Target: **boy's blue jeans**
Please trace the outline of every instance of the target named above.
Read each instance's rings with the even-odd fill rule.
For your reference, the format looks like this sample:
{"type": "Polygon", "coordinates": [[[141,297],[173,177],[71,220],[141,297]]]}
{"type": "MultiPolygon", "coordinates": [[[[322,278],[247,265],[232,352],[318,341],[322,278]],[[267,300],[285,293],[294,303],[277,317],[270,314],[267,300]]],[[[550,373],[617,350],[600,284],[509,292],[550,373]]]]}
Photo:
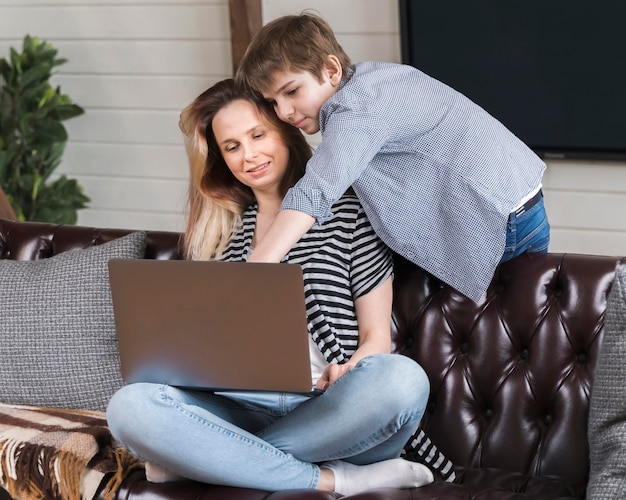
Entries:
{"type": "Polygon", "coordinates": [[[518,216],[514,213],[510,214],[507,226],[505,250],[501,262],[505,262],[525,252],[530,252],[547,253],[550,239],[550,228],[545,209],[543,195],[540,200],[528,210],[518,216]]]}
{"type": "Polygon", "coordinates": [[[187,478],[209,483],[256,488],[274,491],[293,488],[315,488],[319,480],[319,462],[341,459],[357,464],[365,464],[396,457],[417,428],[423,414],[429,393],[429,381],[423,369],[409,357],[395,354],[379,354],[365,358],[321,394],[305,394],[252,392],[240,393],[219,393],[185,390],[165,385],[144,383],[125,386],[112,397],[107,410],[108,423],[115,438],[136,455],[187,478]]]}

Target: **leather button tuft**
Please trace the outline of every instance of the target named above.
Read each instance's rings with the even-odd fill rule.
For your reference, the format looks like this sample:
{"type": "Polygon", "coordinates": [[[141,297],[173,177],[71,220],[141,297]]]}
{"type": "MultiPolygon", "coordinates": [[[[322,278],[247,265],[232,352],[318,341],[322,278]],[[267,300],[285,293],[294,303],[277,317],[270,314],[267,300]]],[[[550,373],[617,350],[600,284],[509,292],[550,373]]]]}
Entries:
{"type": "Polygon", "coordinates": [[[545,415],[543,418],[543,422],[545,425],[549,425],[551,424],[553,419],[551,415],[545,415]]]}
{"type": "Polygon", "coordinates": [[[467,342],[462,342],[461,344],[460,342],[459,349],[460,351],[465,354],[465,353],[469,352],[469,343],[467,342]]]}
{"type": "Polygon", "coordinates": [[[583,364],[584,364],[587,362],[588,358],[586,354],[584,353],[580,353],[579,355],[578,353],[577,359],[578,363],[583,364]]]}
{"type": "Polygon", "coordinates": [[[494,417],[493,412],[491,409],[487,409],[485,412],[485,418],[486,420],[490,420],[494,417]]]}
{"type": "Polygon", "coordinates": [[[521,350],[519,354],[520,354],[520,358],[524,360],[527,360],[529,356],[529,350],[525,348],[521,350]]]}

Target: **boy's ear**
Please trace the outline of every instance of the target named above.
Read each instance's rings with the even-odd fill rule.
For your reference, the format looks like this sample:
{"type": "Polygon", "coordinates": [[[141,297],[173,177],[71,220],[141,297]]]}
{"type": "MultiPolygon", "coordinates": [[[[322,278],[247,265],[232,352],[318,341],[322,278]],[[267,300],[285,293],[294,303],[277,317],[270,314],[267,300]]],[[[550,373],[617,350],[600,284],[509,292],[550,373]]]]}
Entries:
{"type": "Polygon", "coordinates": [[[340,62],[338,58],[334,55],[329,55],[324,65],[323,71],[325,71],[328,78],[333,86],[337,86],[340,82],[342,77],[342,67],[340,62]]]}

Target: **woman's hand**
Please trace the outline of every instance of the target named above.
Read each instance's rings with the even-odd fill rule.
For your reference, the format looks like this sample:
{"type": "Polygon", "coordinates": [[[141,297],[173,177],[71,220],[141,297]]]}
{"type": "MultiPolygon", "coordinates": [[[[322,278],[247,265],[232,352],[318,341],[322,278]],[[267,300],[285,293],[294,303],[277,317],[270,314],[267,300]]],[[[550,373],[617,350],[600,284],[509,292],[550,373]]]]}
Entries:
{"type": "Polygon", "coordinates": [[[332,363],[332,364],[327,365],[318,381],[315,386],[321,390],[325,390],[333,383],[339,378],[350,370],[355,366],[353,363],[349,363],[341,364],[332,363]]]}

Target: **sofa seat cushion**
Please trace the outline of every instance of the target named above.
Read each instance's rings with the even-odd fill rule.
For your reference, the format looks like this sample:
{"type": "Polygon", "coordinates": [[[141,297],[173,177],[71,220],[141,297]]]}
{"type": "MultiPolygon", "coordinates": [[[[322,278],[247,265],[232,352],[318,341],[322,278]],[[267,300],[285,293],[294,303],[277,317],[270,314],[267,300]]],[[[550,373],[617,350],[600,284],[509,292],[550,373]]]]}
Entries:
{"type": "Polygon", "coordinates": [[[129,453],[116,445],[107,427],[105,413],[80,410],[70,410],[0,404],[0,486],[8,491],[13,498],[23,500],[44,498],[48,500],[63,499],[93,498],[97,491],[103,491],[105,498],[112,498],[128,473],[143,465],[129,453]]]}
{"type": "Polygon", "coordinates": [[[68,251],[46,259],[31,261],[0,260],[0,381],[0,403],[94,410],[104,411],[110,397],[122,384],[107,266],[110,258],[140,258],[144,255],[145,233],[136,232],[103,244],[84,249],[68,251]]]}
{"type": "MultiPolygon", "coordinates": [[[[221,500],[225,499],[258,500],[328,500],[341,498],[343,500],[430,500],[434,499],[461,500],[475,499],[492,500],[584,499],[584,485],[573,485],[562,479],[549,476],[535,477],[499,469],[469,469],[458,468],[456,481],[452,483],[439,480],[424,487],[409,489],[379,488],[348,496],[342,496],[336,493],[311,490],[288,490],[277,492],[267,492],[259,490],[210,485],[190,481],[171,483],[153,484],[146,481],[143,470],[132,471],[118,492],[119,498],[138,499],[175,498],[179,500],[221,500]]],[[[103,496],[98,496],[97,500],[103,500],[103,496]]]]}
{"type": "MultiPolygon", "coordinates": [[[[511,499],[580,499],[585,498],[585,486],[583,482],[575,484],[562,477],[546,475],[538,476],[533,476],[512,471],[492,468],[458,468],[456,484],[462,488],[465,495],[458,498],[511,499]]],[[[415,498],[427,498],[419,496],[415,498]]]]}

